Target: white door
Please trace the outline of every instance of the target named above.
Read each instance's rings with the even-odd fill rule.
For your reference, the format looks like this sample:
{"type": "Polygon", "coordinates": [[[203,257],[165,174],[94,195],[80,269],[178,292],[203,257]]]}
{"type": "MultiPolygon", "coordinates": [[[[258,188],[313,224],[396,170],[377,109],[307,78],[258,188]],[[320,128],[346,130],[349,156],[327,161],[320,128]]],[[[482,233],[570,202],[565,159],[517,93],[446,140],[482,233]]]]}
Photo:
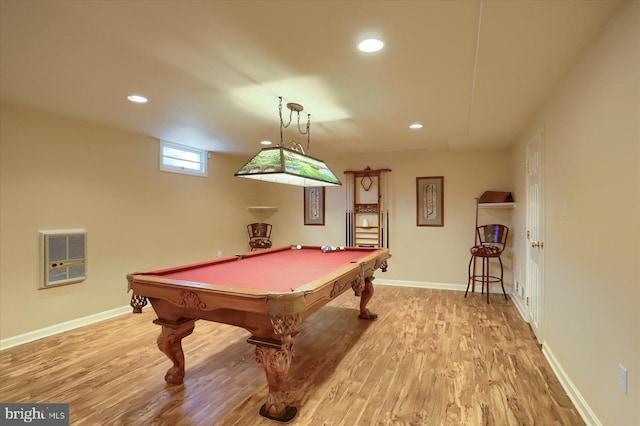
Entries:
{"type": "Polygon", "coordinates": [[[526,299],[529,311],[530,323],[539,343],[543,342],[542,328],[543,322],[543,309],[544,277],[543,271],[544,257],[544,247],[543,238],[544,234],[543,209],[543,145],[544,131],[541,127],[530,140],[527,145],[526,155],[527,181],[527,263],[526,273],[527,279],[527,286],[526,299]]]}

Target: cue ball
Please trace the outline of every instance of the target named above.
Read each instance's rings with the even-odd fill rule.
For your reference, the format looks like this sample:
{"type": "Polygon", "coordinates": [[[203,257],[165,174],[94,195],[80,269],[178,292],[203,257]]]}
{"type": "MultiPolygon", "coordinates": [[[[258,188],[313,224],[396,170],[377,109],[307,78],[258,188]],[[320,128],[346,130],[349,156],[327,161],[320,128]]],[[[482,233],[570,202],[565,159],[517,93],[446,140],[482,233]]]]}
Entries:
{"type": "Polygon", "coordinates": [[[296,247],[297,249],[301,249],[301,245],[297,245],[296,247]]]}

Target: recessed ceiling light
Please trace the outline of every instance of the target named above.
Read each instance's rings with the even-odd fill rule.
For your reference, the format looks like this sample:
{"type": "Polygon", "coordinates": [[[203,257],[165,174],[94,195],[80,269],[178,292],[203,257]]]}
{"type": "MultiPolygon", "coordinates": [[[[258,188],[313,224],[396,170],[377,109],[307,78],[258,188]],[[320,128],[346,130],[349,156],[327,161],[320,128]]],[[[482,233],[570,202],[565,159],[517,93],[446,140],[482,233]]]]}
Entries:
{"type": "Polygon", "coordinates": [[[363,52],[370,53],[376,52],[382,49],[384,45],[384,44],[381,40],[375,39],[368,39],[361,41],[358,46],[359,50],[363,52]]]}
{"type": "Polygon", "coordinates": [[[423,125],[419,123],[414,123],[409,126],[410,129],[419,129],[423,128],[423,125]]]}
{"type": "Polygon", "coordinates": [[[145,97],[138,95],[129,95],[127,98],[129,101],[137,103],[144,103],[148,102],[148,99],[145,97]]]}
{"type": "Polygon", "coordinates": [[[272,142],[268,140],[264,140],[260,142],[260,144],[265,145],[271,145],[272,143],[272,142]]]}

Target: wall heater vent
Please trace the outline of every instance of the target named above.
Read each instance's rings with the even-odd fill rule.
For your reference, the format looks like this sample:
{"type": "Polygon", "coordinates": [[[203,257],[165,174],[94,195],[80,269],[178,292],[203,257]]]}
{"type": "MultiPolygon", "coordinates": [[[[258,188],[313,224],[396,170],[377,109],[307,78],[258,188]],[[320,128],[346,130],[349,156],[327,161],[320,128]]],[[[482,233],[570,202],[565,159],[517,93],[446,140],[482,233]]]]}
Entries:
{"type": "Polygon", "coordinates": [[[515,291],[517,295],[518,296],[523,299],[524,299],[525,295],[525,290],[524,286],[522,282],[518,280],[515,280],[515,291]]]}
{"type": "Polygon", "coordinates": [[[70,230],[55,230],[39,231],[40,239],[41,267],[42,274],[41,275],[40,288],[47,288],[79,282],[86,279],[86,230],[82,229],[72,229],[70,230]]]}

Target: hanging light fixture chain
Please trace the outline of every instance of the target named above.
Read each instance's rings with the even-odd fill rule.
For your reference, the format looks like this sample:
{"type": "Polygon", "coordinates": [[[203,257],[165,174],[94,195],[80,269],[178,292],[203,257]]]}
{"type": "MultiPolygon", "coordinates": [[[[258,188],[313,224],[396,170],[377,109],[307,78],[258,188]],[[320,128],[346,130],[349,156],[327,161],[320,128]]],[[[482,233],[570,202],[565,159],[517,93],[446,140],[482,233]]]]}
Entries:
{"type": "Polygon", "coordinates": [[[310,114],[307,114],[308,116],[306,131],[307,132],[303,133],[307,135],[307,155],[310,155],[310,114]]]}
{"type": "Polygon", "coordinates": [[[280,95],[279,100],[280,100],[279,105],[279,109],[280,123],[282,128],[288,128],[291,123],[292,119],[293,109],[290,109],[290,113],[289,120],[287,124],[284,124],[282,117],[282,98],[280,95]]]}
{"type": "Polygon", "coordinates": [[[283,146],[283,129],[288,128],[291,123],[293,110],[290,111],[289,123],[285,124],[284,123],[282,116],[282,102],[283,98],[279,95],[279,106],[278,106],[280,122],[280,146],[283,146]]]}
{"type": "MultiPolygon", "coordinates": [[[[283,98],[279,95],[279,106],[278,106],[280,122],[280,146],[284,146],[283,139],[283,129],[288,128],[291,124],[294,110],[297,114],[297,127],[300,134],[307,136],[307,148],[306,153],[308,156],[310,149],[310,114],[307,114],[307,122],[305,131],[302,130],[300,126],[300,112],[303,111],[303,106],[296,103],[288,103],[287,107],[290,111],[289,120],[285,125],[282,115],[282,106],[283,98]]],[[[293,139],[291,145],[305,154],[304,148],[299,143],[298,145],[293,139]]]]}

